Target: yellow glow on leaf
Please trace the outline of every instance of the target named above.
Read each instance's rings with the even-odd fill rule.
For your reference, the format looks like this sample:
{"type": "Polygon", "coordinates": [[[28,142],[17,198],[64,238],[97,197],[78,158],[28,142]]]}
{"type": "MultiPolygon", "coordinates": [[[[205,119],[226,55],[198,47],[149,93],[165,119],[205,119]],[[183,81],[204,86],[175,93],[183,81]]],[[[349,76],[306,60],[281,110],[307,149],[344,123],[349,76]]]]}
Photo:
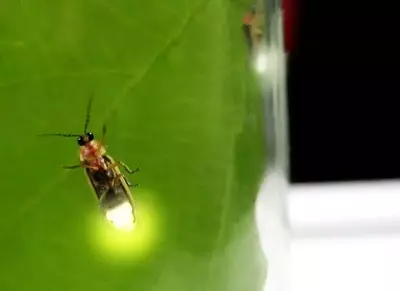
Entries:
{"type": "Polygon", "coordinates": [[[88,227],[89,226],[90,241],[96,253],[101,257],[108,261],[125,262],[132,262],[139,261],[148,257],[154,249],[161,235],[161,216],[152,195],[144,191],[135,191],[134,196],[138,197],[135,201],[134,211],[135,215],[135,221],[131,229],[127,228],[126,219],[127,207],[123,206],[112,213],[108,213],[108,218],[114,218],[114,224],[109,221],[99,213],[90,216],[88,227]],[[117,225],[124,225],[120,228],[116,227],[115,222],[117,220],[117,225]]]}

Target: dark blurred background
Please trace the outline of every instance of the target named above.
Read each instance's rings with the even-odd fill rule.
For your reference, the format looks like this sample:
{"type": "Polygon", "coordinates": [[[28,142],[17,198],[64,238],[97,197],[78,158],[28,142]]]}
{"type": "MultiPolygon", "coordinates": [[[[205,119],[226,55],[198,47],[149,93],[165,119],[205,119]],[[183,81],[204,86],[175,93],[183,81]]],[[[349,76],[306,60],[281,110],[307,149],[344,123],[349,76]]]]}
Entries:
{"type": "Polygon", "coordinates": [[[399,30],[398,10],[394,4],[381,2],[341,1],[284,0],[285,20],[286,25],[290,24],[292,28],[285,27],[286,38],[290,40],[288,47],[288,91],[291,151],[290,155],[291,179],[293,183],[388,179],[400,177],[400,140],[398,136],[400,127],[399,100],[399,30]]]}

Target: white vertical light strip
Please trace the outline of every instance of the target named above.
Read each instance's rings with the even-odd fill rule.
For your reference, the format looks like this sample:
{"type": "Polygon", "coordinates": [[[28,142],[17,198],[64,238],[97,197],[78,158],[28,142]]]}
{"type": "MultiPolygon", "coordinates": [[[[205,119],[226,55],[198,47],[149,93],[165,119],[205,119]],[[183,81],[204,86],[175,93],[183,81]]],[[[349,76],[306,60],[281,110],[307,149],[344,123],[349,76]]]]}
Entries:
{"type": "Polygon", "coordinates": [[[278,172],[271,170],[267,175],[261,186],[256,205],[256,218],[258,230],[260,235],[261,245],[267,259],[268,271],[266,282],[264,289],[266,291],[290,291],[290,283],[289,279],[290,275],[288,271],[289,267],[289,255],[290,241],[288,229],[284,217],[285,208],[283,196],[287,195],[287,182],[285,176],[278,172]]]}

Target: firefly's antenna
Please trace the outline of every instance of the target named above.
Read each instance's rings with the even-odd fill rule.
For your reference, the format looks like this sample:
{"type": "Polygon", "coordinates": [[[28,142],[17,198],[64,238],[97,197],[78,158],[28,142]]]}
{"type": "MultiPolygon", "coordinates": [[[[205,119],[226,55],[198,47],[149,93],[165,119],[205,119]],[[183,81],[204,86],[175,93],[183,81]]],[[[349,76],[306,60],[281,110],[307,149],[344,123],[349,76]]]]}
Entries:
{"type": "Polygon", "coordinates": [[[92,93],[88,101],[86,116],[85,127],[84,126],[84,131],[85,135],[87,133],[87,129],[90,121],[90,115],[91,109],[93,98],[93,93],[92,93]]]}
{"type": "Polygon", "coordinates": [[[79,137],[82,135],[78,134],[64,134],[54,133],[51,133],[47,134],[40,134],[37,136],[54,136],[69,137],[79,137]]]}

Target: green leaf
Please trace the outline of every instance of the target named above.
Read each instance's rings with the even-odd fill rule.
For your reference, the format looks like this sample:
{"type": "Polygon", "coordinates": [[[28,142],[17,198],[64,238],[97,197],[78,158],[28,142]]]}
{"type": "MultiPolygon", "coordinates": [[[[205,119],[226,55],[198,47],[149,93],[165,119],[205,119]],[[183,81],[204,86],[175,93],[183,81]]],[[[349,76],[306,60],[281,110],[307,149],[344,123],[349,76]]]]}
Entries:
{"type": "Polygon", "coordinates": [[[0,4],[0,123],[3,136],[0,155],[2,162],[2,210],[0,224],[0,290],[67,290],[214,291],[262,290],[266,272],[265,259],[260,246],[254,218],[254,204],[265,166],[265,147],[261,97],[248,65],[248,56],[241,29],[242,6],[228,0],[199,1],[75,0],[3,0],[0,4]],[[57,137],[38,138],[36,134],[56,132],[80,133],[84,126],[86,101],[94,93],[90,130],[100,137],[102,124],[107,122],[108,130],[106,140],[110,156],[142,171],[129,178],[141,186],[131,191],[137,203],[138,226],[132,234],[122,234],[101,224],[97,201],[87,184],[82,170],[63,170],[60,165],[75,165],[78,160],[77,140],[57,137]]]}

